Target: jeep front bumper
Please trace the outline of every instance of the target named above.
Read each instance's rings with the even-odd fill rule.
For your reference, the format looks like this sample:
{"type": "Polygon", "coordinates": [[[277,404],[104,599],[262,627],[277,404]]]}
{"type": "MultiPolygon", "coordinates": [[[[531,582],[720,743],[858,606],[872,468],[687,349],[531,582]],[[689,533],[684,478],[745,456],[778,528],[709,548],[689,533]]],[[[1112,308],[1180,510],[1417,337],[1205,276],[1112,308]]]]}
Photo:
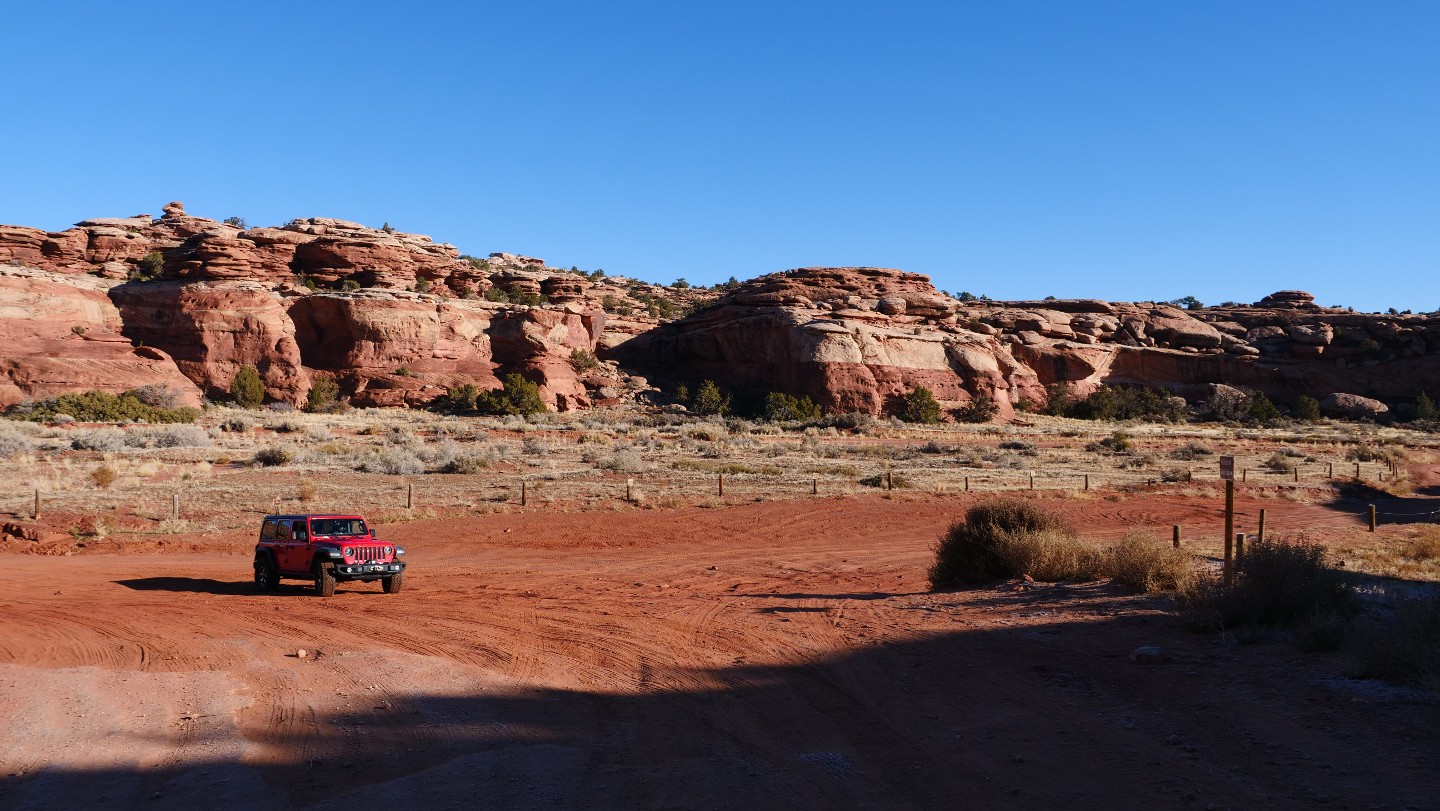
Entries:
{"type": "Polygon", "coordinates": [[[336,563],[332,569],[337,580],[368,580],[379,579],[392,576],[403,572],[405,568],[405,562],[394,561],[379,563],[336,563]]]}

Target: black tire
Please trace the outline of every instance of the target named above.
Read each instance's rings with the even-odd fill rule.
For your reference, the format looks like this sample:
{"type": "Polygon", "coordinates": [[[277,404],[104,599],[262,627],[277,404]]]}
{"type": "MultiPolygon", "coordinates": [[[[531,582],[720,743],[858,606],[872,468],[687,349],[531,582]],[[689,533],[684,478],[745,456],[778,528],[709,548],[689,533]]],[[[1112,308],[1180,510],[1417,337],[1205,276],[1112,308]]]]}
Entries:
{"type": "Polygon", "coordinates": [[[316,595],[323,597],[332,597],[335,593],[337,582],[335,578],[332,564],[326,563],[317,563],[315,569],[315,579],[316,595]]]}
{"type": "Polygon", "coordinates": [[[403,586],[403,577],[404,573],[401,572],[389,577],[381,578],[382,590],[387,594],[400,592],[403,586]]]}
{"type": "Polygon", "coordinates": [[[279,582],[278,572],[269,556],[262,556],[255,561],[254,568],[254,581],[257,589],[262,592],[273,592],[278,588],[279,582]]]}

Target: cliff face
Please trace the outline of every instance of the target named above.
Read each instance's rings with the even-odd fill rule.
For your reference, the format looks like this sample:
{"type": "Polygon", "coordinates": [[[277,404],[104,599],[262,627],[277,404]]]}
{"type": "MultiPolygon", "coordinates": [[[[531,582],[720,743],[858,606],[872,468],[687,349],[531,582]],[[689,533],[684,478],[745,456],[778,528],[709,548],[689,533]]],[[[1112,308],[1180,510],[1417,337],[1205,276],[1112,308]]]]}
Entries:
{"type": "MultiPolygon", "coordinates": [[[[604,367],[578,378],[570,353],[597,349],[607,320],[604,303],[621,310],[644,306],[631,297],[629,284],[546,268],[542,260],[500,253],[478,261],[425,236],[373,229],[342,220],[314,218],[275,228],[242,228],[186,214],[180,203],[170,203],[162,216],[88,220],[60,233],[0,225],[0,334],[12,339],[0,357],[0,408],[31,397],[95,388],[114,390],[165,382],[198,404],[201,395],[223,396],[241,366],[257,368],[273,401],[301,403],[318,375],[332,376],[357,406],[422,404],[460,382],[495,388],[502,374],[518,371],[538,383],[549,405],[562,409],[589,406],[597,389],[614,389],[621,376],[604,367]]],[[[635,333],[653,326],[656,319],[644,314],[625,322],[635,333]]]]}
{"type": "Polygon", "coordinates": [[[1318,307],[1307,293],[1285,290],[1255,305],[1185,310],[1166,305],[1112,303],[1094,300],[1018,302],[960,302],[938,292],[924,276],[880,268],[808,268],[757,279],[724,296],[708,310],[657,328],[614,349],[613,356],[658,381],[688,382],[709,377],[729,388],[805,394],[829,409],[885,414],[897,398],[920,384],[932,390],[944,407],[961,408],[980,395],[992,398],[1006,417],[1020,401],[1045,403],[1047,386],[1059,384],[1081,398],[1105,383],[1162,387],[1198,398],[1214,383],[1254,387],[1285,403],[1303,394],[1322,399],[1339,391],[1387,401],[1410,401],[1422,391],[1440,392],[1440,316],[1379,316],[1318,307]]]}
{"type": "Polygon", "coordinates": [[[189,215],[174,202],[160,216],[88,220],[62,232],[0,225],[0,408],[30,398],[92,388],[116,391],[154,383],[168,385],[190,402],[224,395],[240,367],[256,367],[272,400],[300,404],[318,376],[332,377],[357,406],[422,404],[461,382],[494,388],[509,371],[534,379],[551,407],[568,409],[606,403],[646,385],[609,365],[578,370],[571,353],[592,351],[659,382],[717,381],[729,389],[805,394],[830,410],[887,414],[915,386],[925,386],[952,410],[989,396],[1007,417],[1020,401],[1045,402],[1047,386],[1058,384],[1081,397],[1103,384],[1158,385],[1194,399],[1216,383],[1254,387],[1285,403],[1304,393],[1322,400],[1338,393],[1406,403],[1423,391],[1440,396],[1440,316],[1374,315],[1317,307],[1307,293],[1283,290],[1254,305],[1184,310],[1171,306],[1082,300],[1013,302],[957,301],[936,290],[925,276],[881,268],[808,268],[760,277],[722,295],[548,268],[542,260],[504,253],[477,260],[428,238],[324,218],[299,219],[277,228],[244,228],[189,215]]]}

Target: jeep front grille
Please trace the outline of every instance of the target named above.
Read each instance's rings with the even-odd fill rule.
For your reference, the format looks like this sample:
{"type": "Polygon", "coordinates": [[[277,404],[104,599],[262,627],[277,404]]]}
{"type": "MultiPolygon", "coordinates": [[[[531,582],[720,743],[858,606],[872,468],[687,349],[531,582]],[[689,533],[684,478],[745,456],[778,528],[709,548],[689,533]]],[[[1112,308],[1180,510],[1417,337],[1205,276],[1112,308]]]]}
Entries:
{"type": "Polygon", "coordinates": [[[363,561],[382,560],[386,559],[383,546],[358,546],[354,548],[354,559],[363,561]]]}

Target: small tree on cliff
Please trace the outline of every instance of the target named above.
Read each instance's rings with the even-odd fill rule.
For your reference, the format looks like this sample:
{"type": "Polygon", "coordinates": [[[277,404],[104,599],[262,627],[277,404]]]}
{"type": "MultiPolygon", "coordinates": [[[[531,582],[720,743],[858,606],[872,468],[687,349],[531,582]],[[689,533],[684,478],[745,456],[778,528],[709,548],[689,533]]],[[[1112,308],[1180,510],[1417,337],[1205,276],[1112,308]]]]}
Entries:
{"type": "Polygon", "coordinates": [[[263,382],[257,370],[251,366],[242,366],[233,379],[230,386],[230,393],[235,403],[243,408],[256,408],[263,402],[265,391],[263,382]]]}
{"type": "Polygon", "coordinates": [[[1415,420],[1425,422],[1433,422],[1440,418],[1440,410],[1426,392],[1422,392],[1417,398],[1414,404],[1414,416],[1415,420]]]}
{"type": "Polygon", "coordinates": [[[336,403],[339,392],[338,384],[331,377],[319,377],[315,381],[307,396],[307,410],[314,412],[324,411],[336,403]]]}
{"type": "Polygon", "coordinates": [[[691,411],[697,414],[706,416],[717,415],[722,415],[728,412],[730,404],[730,397],[722,394],[717,385],[711,380],[705,380],[695,393],[690,405],[691,411]]]}

